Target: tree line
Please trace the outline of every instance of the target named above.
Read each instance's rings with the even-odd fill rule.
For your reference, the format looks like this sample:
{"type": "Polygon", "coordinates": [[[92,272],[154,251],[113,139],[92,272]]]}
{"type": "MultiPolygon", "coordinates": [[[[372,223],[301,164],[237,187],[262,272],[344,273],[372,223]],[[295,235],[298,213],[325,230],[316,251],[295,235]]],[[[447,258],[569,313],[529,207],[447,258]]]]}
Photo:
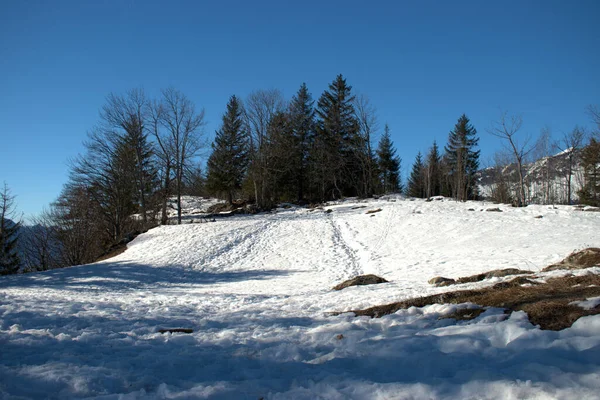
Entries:
{"type": "MultiPolygon", "coordinates": [[[[254,203],[256,209],[266,210],[281,202],[318,203],[348,197],[366,198],[389,193],[403,193],[412,197],[446,196],[461,201],[479,198],[480,155],[477,131],[466,114],[460,115],[443,148],[435,141],[425,154],[417,153],[405,185],[401,178],[401,161],[391,137],[391,128],[385,123],[380,139],[375,140],[379,127],[376,111],[366,96],[355,95],[343,75],[338,75],[316,101],[304,83],[288,102],[277,89],[254,91],[244,100],[234,95],[230,96],[212,144],[206,143],[204,109],[198,109],[187,96],[173,88],[163,90],[157,99],[148,98],[142,89],[134,89],[122,95],[110,94],[100,111],[98,123],[89,131],[83,153],[71,160],[69,178],[58,198],[40,215],[33,220],[33,228],[20,240],[22,251],[17,251],[20,224],[14,214],[14,198],[5,184],[0,201],[0,274],[15,273],[23,266],[25,270],[44,270],[93,262],[136,234],[156,225],[169,223],[169,208],[175,208],[175,223],[182,223],[182,195],[216,196],[229,203],[254,203]],[[198,162],[206,149],[208,158],[205,166],[198,162]]],[[[487,129],[489,133],[502,139],[507,145],[508,155],[503,164],[516,166],[495,175],[491,196],[496,200],[523,206],[536,199],[526,189],[525,165],[534,149],[541,155],[550,151],[548,131],[543,133],[535,146],[529,146],[527,140],[520,142],[521,118],[502,114],[500,120],[487,129]]],[[[585,181],[578,194],[582,202],[600,205],[600,146],[593,136],[585,146],[582,130],[578,128],[563,139],[570,165],[563,174],[570,184],[574,167],[580,160],[585,181]]],[[[597,108],[590,108],[591,116],[600,128],[600,114],[597,108]]]]}

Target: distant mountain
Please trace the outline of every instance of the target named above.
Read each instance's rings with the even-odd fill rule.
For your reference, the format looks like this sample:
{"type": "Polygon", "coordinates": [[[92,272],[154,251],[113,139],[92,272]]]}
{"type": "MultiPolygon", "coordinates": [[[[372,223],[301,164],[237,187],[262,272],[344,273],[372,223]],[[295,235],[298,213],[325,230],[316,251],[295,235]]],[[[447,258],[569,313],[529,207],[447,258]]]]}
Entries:
{"type": "MultiPolygon", "coordinates": [[[[569,151],[563,151],[555,155],[545,157],[524,166],[526,194],[529,203],[568,203],[567,181],[569,160],[569,151]]],[[[485,199],[490,199],[502,176],[513,194],[517,192],[518,174],[516,162],[503,166],[486,168],[478,172],[479,193],[485,199]]],[[[583,185],[583,170],[580,164],[579,152],[575,152],[571,181],[571,202],[578,202],[578,191],[583,185]]]]}

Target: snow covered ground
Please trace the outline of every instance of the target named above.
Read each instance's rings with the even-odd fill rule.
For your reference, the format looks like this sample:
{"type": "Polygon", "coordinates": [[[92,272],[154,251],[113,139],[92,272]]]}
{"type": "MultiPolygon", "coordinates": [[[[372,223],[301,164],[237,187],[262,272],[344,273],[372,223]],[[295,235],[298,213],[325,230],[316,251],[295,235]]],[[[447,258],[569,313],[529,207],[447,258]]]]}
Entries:
{"type": "MultiPolygon", "coordinates": [[[[495,283],[502,279],[437,289],[426,282],[437,275],[455,278],[500,268],[512,267],[537,271],[579,249],[600,246],[600,213],[578,211],[568,206],[531,206],[519,209],[499,205],[503,212],[483,212],[494,205],[477,202],[431,201],[383,198],[373,202],[348,201],[319,210],[292,208],[254,216],[234,216],[211,223],[162,226],[137,237],[123,254],[101,263],[28,275],[0,277],[0,398],[210,399],[507,399],[518,398],[585,399],[600,398],[600,316],[580,318],[573,327],[559,332],[541,330],[531,325],[522,311],[508,316],[498,309],[489,309],[471,322],[438,318],[468,305],[436,305],[405,310],[379,319],[356,318],[350,313],[334,316],[330,312],[351,310],[461,288],[473,288],[495,283]],[[347,278],[373,272],[391,283],[332,291],[331,287],[347,278]],[[191,328],[193,333],[158,333],[166,328],[191,328]],[[381,212],[365,214],[381,207],[381,212]]],[[[595,307],[598,299],[591,299],[580,306],[595,307]]]]}

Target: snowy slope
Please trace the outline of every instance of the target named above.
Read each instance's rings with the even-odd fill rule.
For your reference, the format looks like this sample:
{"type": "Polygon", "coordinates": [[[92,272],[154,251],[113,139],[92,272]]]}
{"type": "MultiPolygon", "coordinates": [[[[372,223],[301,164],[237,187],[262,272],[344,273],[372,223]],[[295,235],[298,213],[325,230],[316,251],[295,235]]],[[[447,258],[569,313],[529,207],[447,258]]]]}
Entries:
{"type": "MultiPolygon", "coordinates": [[[[600,247],[600,213],[582,212],[566,206],[531,206],[519,209],[500,206],[504,212],[485,212],[492,205],[479,202],[428,201],[387,198],[368,202],[349,201],[328,207],[332,212],[294,208],[255,216],[237,216],[211,223],[158,227],[135,239],[124,254],[101,263],[36,274],[0,278],[0,394],[6,398],[64,398],[141,399],[152,398],[299,399],[544,398],[598,398],[600,387],[600,316],[581,318],[573,327],[559,332],[542,331],[530,324],[523,313],[513,313],[508,319],[501,310],[490,309],[474,320],[457,322],[439,317],[465,305],[438,305],[409,309],[378,319],[356,318],[350,313],[332,317],[331,312],[356,309],[449,290],[428,285],[426,280],[437,275],[455,278],[494,269],[511,267],[538,270],[583,247],[600,247]],[[370,272],[388,279],[391,283],[334,291],[330,288],[346,278],[370,272]],[[192,328],[194,333],[159,334],[162,328],[192,328]],[[382,212],[365,214],[380,207],[382,212]]],[[[499,281],[460,285],[469,289],[499,281]]]]}

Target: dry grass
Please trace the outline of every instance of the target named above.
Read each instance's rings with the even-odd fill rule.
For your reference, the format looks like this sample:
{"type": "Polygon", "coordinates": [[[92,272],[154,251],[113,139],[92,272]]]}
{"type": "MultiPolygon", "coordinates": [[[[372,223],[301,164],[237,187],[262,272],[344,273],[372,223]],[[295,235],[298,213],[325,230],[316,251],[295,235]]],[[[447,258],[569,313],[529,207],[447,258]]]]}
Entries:
{"type": "Polygon", "coordinates": [[[600,248],[588,248],[583,250],[573,253],[559,263],[551,265],[547,267],[542,270],[543,272],[556,270],[563,269],[582,269],[592,267],[600,264],[600,248]]]}
{"type": "Polygon", "coordinates": [[[600,296],[600,276],[592,274],[582,276],[572,276],[548,279],[547,283],[535,285],[522,286],[522,284],[532,282],[523,277],[519,277],[509,282],[501,283],[491,287],[475,290],[462,290],[413,299],[366,309],[352,311],[358,316],[380,317],[412,306],[421,307],[432,304],[457,304],[470,302],[483,307],[494,307],[503,308],[510,311],[523,311],[527,313],[531,322],[542,329],[553,330],[561,330],[569,327],[579,318],[583,316],[600,314],[600,306],[588,311],[568,303],[575,301],[580,301],[590,297],[600,296]]]}
{"type": "Polygon", "coordinates": [[[377,208],[379,209],[369,210],[365,213],[368,214],[372,214],[377,213],[382,211],[382,209],[381,208],[377,208]]]}

